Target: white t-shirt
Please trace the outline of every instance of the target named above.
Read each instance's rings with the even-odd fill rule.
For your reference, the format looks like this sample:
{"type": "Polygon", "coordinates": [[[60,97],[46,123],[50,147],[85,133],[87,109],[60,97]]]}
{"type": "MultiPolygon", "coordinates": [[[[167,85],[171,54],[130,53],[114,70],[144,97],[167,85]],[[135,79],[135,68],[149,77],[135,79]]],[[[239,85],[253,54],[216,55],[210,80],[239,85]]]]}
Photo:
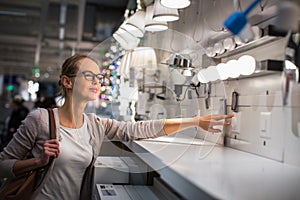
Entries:
{"type": "Polygon", "coordinates": [[[62,138],[60,142],[60,154],[55,160],[54,166],[53,170],[36,199],[43,200],[49,199],[54,200],[78,200],[80,195],[80,190],[83,177],[86,169],[91,162],[93,153],[92,152],[92,147],[89,142],[90,140],[90,135],[87,128],[87,120],[89,119],[84,119],[84,123],[82,127],[75,129],[60,126],[60,133],[62,138]]]}

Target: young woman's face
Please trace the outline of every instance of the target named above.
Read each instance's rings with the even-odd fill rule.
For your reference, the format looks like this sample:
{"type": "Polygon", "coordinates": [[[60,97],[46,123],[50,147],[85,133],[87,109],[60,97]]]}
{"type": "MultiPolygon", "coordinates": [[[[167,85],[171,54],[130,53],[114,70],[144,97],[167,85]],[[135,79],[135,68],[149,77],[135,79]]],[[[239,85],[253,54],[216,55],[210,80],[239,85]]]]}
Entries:
{"type": "Polygon", "coordinates": [[[73,95],[73,99],[75,98],[79,98],[83,100],[84,101],[92,101],[97,99],[98,98],[101,85],[101,81],[103,77],[100,73],[100,71],[99,67],[93,60],[86,58],[79,61],[79,69],[76,77],[74,82],[73,95]]]}

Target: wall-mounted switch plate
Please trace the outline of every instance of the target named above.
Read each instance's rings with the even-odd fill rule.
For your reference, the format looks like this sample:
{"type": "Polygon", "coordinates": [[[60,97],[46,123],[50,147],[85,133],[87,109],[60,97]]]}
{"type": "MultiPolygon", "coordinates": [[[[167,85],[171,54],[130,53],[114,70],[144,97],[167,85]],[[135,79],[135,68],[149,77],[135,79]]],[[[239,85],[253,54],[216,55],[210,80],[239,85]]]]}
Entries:
{"type": "Polygon", "coordinates": [[[260,136],[263,138],[271,138],[271,113],[269,112],[261,112],[260,115],[260,136]]]}
{"type": "Polygon", "coordinates": [[[236,133],[240,133],[241,131],[241,112],[236,112],[238,113],[234,113],[234,116],[231,121],[232,131],[236,133]]]}

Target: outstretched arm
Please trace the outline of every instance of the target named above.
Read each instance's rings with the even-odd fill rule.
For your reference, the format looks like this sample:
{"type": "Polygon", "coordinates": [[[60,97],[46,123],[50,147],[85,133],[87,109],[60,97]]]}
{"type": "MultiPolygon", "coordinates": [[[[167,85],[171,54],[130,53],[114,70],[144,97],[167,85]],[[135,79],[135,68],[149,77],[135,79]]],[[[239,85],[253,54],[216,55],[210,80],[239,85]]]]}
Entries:
{"type": "Polygon", "coordinates": [[[228,115],[224,115],[216,114],[218,115],[199,116],[192,118],[171,119],[168,119],[164,120],[164,123],[163,128],[166,134],[169,135],[181,130],[192,127],[199,127],[203,129],[204,130],[211,132],[221,132],[221,130],[213,127],[222,125],[227,126],[231,123],[224,119],[229,119],[233,117],[233,115],[232,114],[228,115]]]}

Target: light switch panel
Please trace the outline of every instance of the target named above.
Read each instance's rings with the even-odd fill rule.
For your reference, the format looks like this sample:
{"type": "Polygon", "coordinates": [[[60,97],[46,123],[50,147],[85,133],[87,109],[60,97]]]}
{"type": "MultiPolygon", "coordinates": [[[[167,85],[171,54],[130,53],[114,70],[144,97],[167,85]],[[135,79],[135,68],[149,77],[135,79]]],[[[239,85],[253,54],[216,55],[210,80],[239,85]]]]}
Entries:
{"type": "Polygon", "coordinates": [[[271,138],[271,113],[269,112],[261,112],[260,115],[260,136],[264,138],[271,138]]]}
{"type": "Polygon", "coordinates": [[[234,113],[234,117],[232,119],[231,123],[232,127],[232,131],[236,133],[240,133],[241,129],[240,131],[241,127],[240,129],[241,125],[241,112],[236,112],[238,113],[234,113]]]}

